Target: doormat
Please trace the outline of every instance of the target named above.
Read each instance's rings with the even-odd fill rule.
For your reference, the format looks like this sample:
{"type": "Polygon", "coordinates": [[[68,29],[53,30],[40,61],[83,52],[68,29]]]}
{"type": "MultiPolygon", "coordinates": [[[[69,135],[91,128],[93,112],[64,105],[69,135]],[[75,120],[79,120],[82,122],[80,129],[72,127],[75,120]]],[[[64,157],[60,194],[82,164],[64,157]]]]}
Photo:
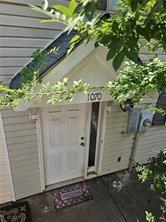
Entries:
{"type": "Polygon", "coordinates": [[[28,203],[29,202],[21,202],[19,203],[15,203],[8,206],[7,206],[0,208],[0,222],[32,222],[31,211],[30,212],[30,207],[28,203]]]}
{"type": "Polygon", "coordinates": [[[89,188],[88,184],[85,182],[81,182],[79,183],[74,184],[67,186],[65,186],[61,188],[59,188],[53,191],[53,195],[55,204],[55,207],[57,210],[73,206],[92,199],[92,195],[89,188]]]}

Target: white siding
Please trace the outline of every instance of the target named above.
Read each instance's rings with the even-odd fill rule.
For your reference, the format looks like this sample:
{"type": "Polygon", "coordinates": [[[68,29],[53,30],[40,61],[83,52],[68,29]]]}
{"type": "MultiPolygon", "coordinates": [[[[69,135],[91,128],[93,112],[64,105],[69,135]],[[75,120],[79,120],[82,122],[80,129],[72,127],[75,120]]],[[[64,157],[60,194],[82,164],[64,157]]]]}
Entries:
{"type": "MultiPolygon", "coordinates": [[[[0,3],[0,58],[1,62],[0,67],[0,81],[2,81],[6,84],[8,84],[15,73],[16,73],[20,70],[31,60],[31,56],[33,52],[37,49],[42,49],[52,42],[64,29],[64,25],[57,23],[40,23],[41,19],[47,17],[40,13],[33,11],[29,6],[29,4],[36,5],[40,5],[44,0],[1,0],[0,3]]],[[[50,5],[55,4],[60,4],[67,5],[69,1],[67,0],[49,0],[50,5]]],[[[143,60],[153,57],[152,52],[151,54],[143,53],[147,50],[142,49],[140,55],[143,60]]],[[[161,58],[163,58],[163,53],[162,51],[158,53],[161,54],[161,58]]]]}
{"type": "Polygon", "coordinates": [[[157,49],[155,52],[147,51],[149,50],[145,47],[144,47],[140,49],[140,54],[139,52],[140,59],[144,62],[145,62],[155,57],[156,57],[156,54],[160,59],[161,61],[165,61],[165,53],[163,49],[161,48],[157,49]]]}
{"type": "MultiPolygon", "coordinates": [[[[135,160],[136,162],[147,163],[149,158],[157,154],[161,149],[166,148],[166,127],[164,126],[154,126],[150,128],[147,128],[146,132],[139,135],[136,147],[135,160]]],[[[166,56],[162,49],[158,49],[155,53],[149,53],[146,49],[142,49],[141,52],[140,56],[143,61],[146,61],[150,59],[155,57],[156,55],[157,54],[162,61],[165,61],[166,57],[166,56]]]]}
{"type": "Polygon", "coordinates": [[[122,111],[119,106],[114,103],[112,105],[111,112],[106,114],[106,126],[104,138],[103,158],[102,161],[102,174],[112,173],[113,172],[128,168],[130,155],[133,142],[133,135],[129,135],[125,133],[123,133],[126,129],[126,125],[128,121],[128,114],[122,111]],[[121,157],[121,161],[119,163],[118,160],[119,157],[121,157]]]}
{"type": "Polygon", "coordinates": [[[147,130],[145,133],[139,135],[137,143],[137,146],[135,156],[135,160],[136,162],[147,163],[148,159],[153,156],[157,154],[160,150],[166,148],[166,127],[164,126],[156,126],[148,129],[147,130]]]}
{"type": "Polygon", "coordinates": [[[19,199],[31,195],[41,192],[40,175],[39,162],[38,147],[36,127],[35,123],[32,123],[29,119],[27,111],[23,112],[14,112],[10,110],[6,110],[2,112],[4,128],[5,132],[7,147],[8,147],[9,157],[10,161],[14,187],[16,199],[19,199]]]}
{"type": "MultiPolygon", "coordinates": [[[[102,174],[106,174],[125,169],[127,169],[129,165],[129,161],[133,144],[133,140],[134,134],[126,134],[126,128],[128,124],[128,114],[122,111],[119,106],[114,104],[113,102],[111,112],[106,114],[106,126],[104,136],[103,154],[102,163],[102,174]],[[118,157],[121,157],[121,161],[118,163],[118,157]]],[[[160,150],[166,148],[166,126],[156,126],[158,127],[153,126],[153,127],[147,129],[145,133],[140,133],[137,140],[136,145],[135,162],[147,163],[148,159],[153,156],[157,154],[160,150]]]]}
{"type": "MultiPolygon", "coordinates": [[[[2,123],[1,119],[0,120],[0,204],[8,202],[13,200],[12,191],[11,176],[10,172],[9,161],[8,157],[7,152],[5,149],[5,141],[2,123]]],[[[1,114],[0,117],[1,118],[1,114]]]]}
{"type": "MultiPolygon", "coordinates": [[[[10,81],[11,77],[15,74],[21,69],[31,60],[31,56],[34,51],[39,48],[41,49],[45,47],[57,37],[64,29],[64,25],[57,23],[48,24],[50,23],[40,23],[41,19],[45,17],[45,16],[32,10],[28,4],[41,5],[42,0],[4,0],[0,2],[0,62],[0,81],[2,81],[7,85],[10,81]]],[[[68,0],[50,0],[49,3],[52,4],[68,4],[68,0]]]]}

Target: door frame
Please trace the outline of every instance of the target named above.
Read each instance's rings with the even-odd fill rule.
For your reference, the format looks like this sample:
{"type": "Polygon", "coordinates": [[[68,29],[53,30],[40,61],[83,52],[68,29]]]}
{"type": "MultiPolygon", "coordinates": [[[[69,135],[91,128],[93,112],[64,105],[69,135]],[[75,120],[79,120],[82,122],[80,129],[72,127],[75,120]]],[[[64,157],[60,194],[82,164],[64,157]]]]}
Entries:
{"type": "Polygon", "coordinates": [[[39,163],[40,175],[41,191],[42,192],[44,191],[46,187],[45,178],[44,161],[44,144],[42,130],[42,116],[41,111],[42,107],[41,107],[37,109],[37,116],[36,127],[37,131],[38,147],[39,163]]]}
{"type": "MultiPolygon", "coordinates": [[[[100,102],[99,114],[98,131],[97,135],[96,152],[95,162],[96,168],[96,176],[99,176],[100,174],[101,169],[102,165],[103,147],[103,142],[105,127],[105,112],[106,102],[100,102]]],[[[37,109],[37,117],[36,126],[37,130],[38,146],[39,164],[40,174],[41,188],[41,192],[45,190],[46,188],[45,176],[44,159],[44,138],[43,134],[42,115],[42,108],[46,108],[45,107],[41,107],[37,109]]],[[[85,109],[85,138],[84,159],[84,166],[83,179],[88,179],[88,163],[89,153],[90,133],[91,113],[92,103],[88,103],[84,104],[81,104],[86,106],[85,109]]]]}
{"type": "MultiPolygon", "coordinates": [[[[47,107],[41,107],[37,109],[37,116],[36,127],[37,131],[38,145],[38,153],[39,159],[40,177],[41,187],[41,191],[43,191],[49,186],[53,186],[51,185],[46,185],[45,176],[45,166],[44,143],[44,139],[46,135],[43,134],[43,120],[42,120],[44,113],[42,109],[47,107]]],[[[83,153],[83,162],[84,166],[83,167],[83,171],[84,171],[82,176],[84,180],[86,174],[85,173],[85,168],[86,170],[85,163],[86,163],[85,159],[87,148],[86,150],[87,138],[86,139],[87,131],[87,111],[89,104],[83,103],[77,105],[85,105],[85,111],[84,115],[85,125],[84,127],[85,131],[85,147],[83,153]]],[[[65,106],[69,106],[71,104],[69,103],[70,104],[65,104],[65,106]]],[[[57,183],[64,183],[64,181],[60,182],[57,183]]],[[[55,106],[59,106],[57,105],[52,105],[55,106]]],[[[73,179],[74,178],[70,179],[73,180],[73,179]]],[[[61,106],[63,106],[62,104],[61,106]]],[[[50,105],[49,107],[51,107],[50,105]]],[[[69,179],[68,181],[70,181],[69,179]]]]}
{"type": "Polygon", "coordinates": [[[99,142],[98,146],[101,146],[98,149],[98,160],[97,175],[100,176],[102,172],[102,168],[104,148],[104,140],[106,127],[106,123],[107,107],[107,102],[109,101],[105,101],[103,102],[102,103],[100,121],[100,125],[101,125],[100,129],[99,138],[99,142]]]}
{"type": "MultiPolygon", "coordinates": [[[[95,161],[95,166],[93,167],[91,167],[93,172],[94,171],[94,169],[96,174],[92,175],[92,177],[99,176],[101,171],[102,165],[103,147],[104,140],[105,124],[106,117],[105,113],[106,109],[106,102],[100,102],[99,111],[98,121],[97,136],[96,144],[95,161]]],[[[85,158],[85,162],[84,167],[85,165],[84,174],[84,178],[87,179],[91,177],[87,174],[92,171],[89,171],[88,173],[88,165],[89,155],[90,135],[91,121],[92,103],[89,103],[87,104],[86,119],[87,124],[86,129],[86,139],[85,158]]]]}

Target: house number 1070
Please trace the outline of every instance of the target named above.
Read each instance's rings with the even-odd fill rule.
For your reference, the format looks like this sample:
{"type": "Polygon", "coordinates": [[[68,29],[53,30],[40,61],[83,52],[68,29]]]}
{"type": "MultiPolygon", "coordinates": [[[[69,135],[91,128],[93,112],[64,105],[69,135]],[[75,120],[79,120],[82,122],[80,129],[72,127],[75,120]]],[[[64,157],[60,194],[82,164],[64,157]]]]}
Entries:
{"type": "Polygon", "coordinates": [[[102,93],[88,93],[88,101],[100,101],[102,98],[102,93]]]}

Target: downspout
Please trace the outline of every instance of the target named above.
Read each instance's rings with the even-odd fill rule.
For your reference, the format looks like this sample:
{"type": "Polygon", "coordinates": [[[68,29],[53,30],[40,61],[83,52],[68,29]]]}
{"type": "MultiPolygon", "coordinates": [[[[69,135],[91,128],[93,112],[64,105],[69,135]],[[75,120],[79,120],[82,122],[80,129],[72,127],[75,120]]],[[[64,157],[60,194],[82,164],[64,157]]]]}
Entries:
{"type": "Polygon", "coordinates": [[[142,118],[142,113],[140,112],[138,123],[135,135],[133,139],[133,144],[131,153],[129,161],[129,166],[128,170],[131,174],[132,170],[132,169],[134,162],[135,157],[136,149],[138,138],[140,125],[142,118]]]}

